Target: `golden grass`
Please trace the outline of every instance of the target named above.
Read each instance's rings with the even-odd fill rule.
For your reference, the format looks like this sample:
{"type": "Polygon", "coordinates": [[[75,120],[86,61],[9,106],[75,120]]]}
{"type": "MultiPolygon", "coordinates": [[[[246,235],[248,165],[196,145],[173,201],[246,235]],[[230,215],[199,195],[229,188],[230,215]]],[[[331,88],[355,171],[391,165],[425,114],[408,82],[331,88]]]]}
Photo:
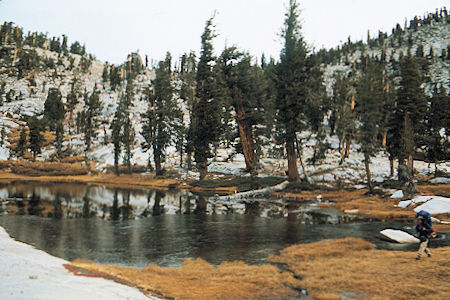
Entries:
{"type": "Polygon", "coordinates": [[[119,176],[109,173],[105,174],[101,173],[97,174],[85,174],[88,172],[80,172],[80,175],[70,175],[70,168],[78,164],[65,164],[54,162],[48,164],[53,164],[55,169],[60,173],[49,171],[38,176],[36,170],[30,170],[31,167],[24,166],[31,162],[9,161],[0,161],[0,183],[8,183],[12,181],[20,181],[72,183],[83,183],[100,184],[112,187],[117,187],[128,188],[133,187],[138,188],[165,189],[174,188],[201,192],[210,191],[218,193],[233,193],[236,188],[227,188],[207,189],[198,187],[194,187],[178,179],[168,178],[157,178],[153,175],[131,174],[122,174],[119,176]],[[57,165],[65,167],[63,168],[58,168],[57,165]],[[20,166],[24,164],[22,170],[20,166]],[[19,167],[14,165],[18,163],[19,167]],[[14,173],[18,171],[22,173],[14,173]]]}
{"type": "Polygon", "coordinates": [[[160,189],[166,189],[171,187],[182,188],[189,188],[189,185],[182,185],[178,180],[172,179],[156,179],[150,175],[147,176],[134,174],[117,176],[110,174],[85,175],[69,176],[65,175],[51,176],[42,176],[36,177],[19,174],[14,174],[7,170],[0,171],[0,182],[7,183],[13,181],[21,181],[25,182],[29,181],[36,182],[48,182],[71,183],[84,183],[101,184],[112,187],[122,187],[126,188],[128,187],[160,189]]]}
{"type": "MultiPolygon", "coordinates": [[[[147,167],[143,165],[132,165],[131,168],[132,173],[143,173],[147,171],[147,167]]],[[[119,169],[120,174],[127,174],[128,169],[127,168],[126,166],[120,164],[119,169]]],[[[113,174],[114,172],[114,166],[110,166],[107,171],[109,172],[107,173],[113,174]]]]}
{"type": "Polygon", "coordinates": [[[317,300],[341,300],[342,298],[343,297],[330,293],[314,293],[310,296],[314,299],[317,300]]]}
{"type": "Polygon", "coordinates": [[[253,299],[266,298],[277,299],[285,297],[295,297],[299,293],[290,287],[298,287],[298,282],[290,273],[280,271],[277,267],[269,265],[251,266],[241,262],[227,262],[215,267],[200,259],[187,259],[180,268],[162,268],[155,265],[151,265],[142,269],[121,266],[99,265],[90,262],[79,260],[74,261],[71,265],[100,274],[107,274],[136,286],[142,290],[150,292],[162,297],[177,299],[253,299]]]}
{"type": "Polygon", "coordinates": [[[63,163],[70,163],[83,162],[85,161],[85,157],[83,156],[67,156],[69,157],[65,157],[60,160],[63,163]]]}
{"type": "MultiPolygon", "coordinates": [[[[291,246],[281,251],[280,255],[268,257],[271,261],[286,263],[289,269],[301,278],[300,282],[301,286],[306,288],[312,295],[335,294],[347,292],[356,292],[365,295],[367,299],[450,299],[450,290],[448,280],[450,276],[450,262],[448,258],[450,254],[450,247],[444,247],[432,250],[433,254],[431,258],[424,257],[420,262],[415,260],[416,252],[379,250],[373,249],[373,245],[363,240],[352,238],[291,246]]],[[[318,297],[316,299],[328,299],[318,297]]]]}
{"type": "Polygon", "coordinates": [[[370,243],[358,238],[347,238],[342,239],[295,245],[282,250],[279,255],[270,255],[268,259],[274,262],[286,264],[291,273],[283,271],[272,265],[249,266],[242,262],[225,262],[216,268],[201,259],[187,259],[180,268],[163,268],[153,265],[140,269],[120,266],[100,265],[82,260],[75,260],[67,269],[72,270],[82,270],[76,275],[83,275],[105,277],[137,287],[145,292],[149,292],[161,297],[177,299],[258,299],[263,298],[278,299],[298,296],[297,289],[306,288],[312,298],[319,300],[335,300],[348,293],[357,293],[360,299],[374,300],[389,299],[450,299],[450,291],[448,281],[450,274],[449,247],[433,249],[433,257],[415,261],[416,252],[378,250],[370,243]]]}
{"type": "Polygon", "coordinates": [[[71,164],[55,162],[21,161],[3,161],[1,164],[1,169],[4,169],[6,165],[13,173],[22,175],[31,176],[55,176],[66,175],[70,176],[79,175],[84,175],[88,173],[87,168],[78,163],[79,164],[71,164]]]}
{"type": "Polygon", "coordinates": [[[446,197],[450,197],[450,184],[440,184],[436,185],[420,185],[415,188],[421,193],[419,194],[428,195],[438,195],[446,197]]]}

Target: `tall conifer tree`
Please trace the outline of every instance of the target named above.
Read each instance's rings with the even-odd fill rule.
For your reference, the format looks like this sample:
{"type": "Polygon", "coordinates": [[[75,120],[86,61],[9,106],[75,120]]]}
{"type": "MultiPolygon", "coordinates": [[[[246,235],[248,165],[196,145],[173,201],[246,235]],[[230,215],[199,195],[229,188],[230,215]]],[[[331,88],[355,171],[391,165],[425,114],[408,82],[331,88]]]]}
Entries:
{"type": "Polygon", "coordinates": [[[307,128],[309,124],[307,118],[306,111],[309,99],[312,76],[311,71],[311,66],[307,63],[308,51],[306,45],[301,33],[301,27],[299,17],[299,7],[297,1],[290,0],[282,33],[284,44],[280,56],[280,61],[276,67],[276,79],[275,84],[277,91],[276,103],[277,115],[276,119],[281,141],[285,146],[287,154],[288,164],[288,179],[297,182],[300,178],[297,165],[297,159],[301,146],[297,141],[297,132],[307,128]]]}
{"type": "Polygon", "coordinates": [[[152,82],[152,88],[148,96],[149,106],[146,115],[142,133],[146,141],[145,149],[152,149],[153,153],[156,175],[162,174],[162,169],[161,164],[164,160],[165,149],[169,146],[171,142],[175,142],[177,129],[182,123],[182,113],[174,97],[175,89],[172,83],[172,76],[169,54],[165,61],[160,61],[156,73],[156,77],[152,82]]]}
{"type": "Polygon", "coordinates": [[[205,178],[207,174],[208,158],[212,157],[211,149],[211,145],[217,141],[220,133],[220,121],[219,106],[216,97],[217,86],[216,79],[213,69],[215,61],[213,54],[213,46],[212,41],[215,36],[213,22],[213,17],[207,20],[205,28],[201,38],[201,56],[198,64],[196,80],[197,84],[196,91],[196,100],[193,105],[192,121],[192,139],[195,159],[200,175],[201,180],[205,178]]]}

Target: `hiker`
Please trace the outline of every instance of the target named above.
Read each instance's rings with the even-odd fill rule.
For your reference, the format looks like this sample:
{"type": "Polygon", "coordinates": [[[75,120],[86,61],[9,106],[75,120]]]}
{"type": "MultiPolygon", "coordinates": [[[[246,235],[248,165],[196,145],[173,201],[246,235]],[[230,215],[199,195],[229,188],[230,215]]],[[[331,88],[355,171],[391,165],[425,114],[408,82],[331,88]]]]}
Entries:
{"type": "Polygon", "coordinates": [[[417,224],[415,228],[414,235],[418,237],[420,240],[420,245],[418,253],[416,260],[420,260],[421,256],[424,252],[427,253],[427,257],[431,257],[431,253],[428,247],[430,237],[433,233],[434,232],[432,228],[428,222],[426,222],[424,217],[420,215],[417,219],[417,224]]]}

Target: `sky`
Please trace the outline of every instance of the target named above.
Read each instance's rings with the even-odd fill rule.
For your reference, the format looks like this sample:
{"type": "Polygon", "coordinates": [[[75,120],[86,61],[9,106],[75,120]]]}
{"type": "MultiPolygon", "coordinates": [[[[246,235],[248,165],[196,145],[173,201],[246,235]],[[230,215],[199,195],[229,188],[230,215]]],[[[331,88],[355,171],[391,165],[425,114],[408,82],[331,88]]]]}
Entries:
{"type": "MultiPolygon", "coordinates": [[[[288,0],[75,0],[0,0],[0,22],[11,21],[28,31],[48,32],[50,36],[68,35],[70,43],[76,40],[86,44],[87,51],[103,61],[118,63],[125,61],[128,54],[137,50],[142,55],[148,55],[150,59],[163,60],[168,50],[174,58],[192,50],[198,53],[200,49],[200,38],[207,20],[216,12],[215,20],[217,37],[213,43],[217,54],[226,46],[234,45],[256,57],[260,57],[263,52],[268,57],[278,58],[281,47],[280,33],[288,0]]],[[[304,0],[300,2],[303,35],[308,44],[316,49],[334,47],[351,36],[352,40],[366,39],[368,29],[374,36],[380,30],[390,33],[392,28],[399,22],[403,27],[405,18],[410,19],[450,4],[449,0],[304,0]]]]}

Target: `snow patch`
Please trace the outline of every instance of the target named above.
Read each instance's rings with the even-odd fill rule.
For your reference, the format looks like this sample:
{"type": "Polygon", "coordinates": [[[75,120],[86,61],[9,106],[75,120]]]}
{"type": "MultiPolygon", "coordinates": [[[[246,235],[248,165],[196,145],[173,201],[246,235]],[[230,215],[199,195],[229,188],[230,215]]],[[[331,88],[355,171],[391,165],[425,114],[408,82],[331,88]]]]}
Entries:
{"type": "Polygon", "coordinates": [[[439,197],[435,196],[437,197],[432,197],[432,199],[414,209],[415,212],[419,212],[420,210],[424,210],[429,212],[431,214],[439,214],[450,213],[450,198],[443,197],[439,197]]]}
{"type": "Polygon", "coordinates": [[[395,191],[391,196],[391,198],[398,199],[400,199],[404,197],[403,191],[399,190],[395,191]]]}
{"type": "Polygon", "coordinates": [[[418,243],[419,239],[406,232],[400,230],[390,229],[386,229],[379,232],[384,237],[390,240],[400,243],[418,243]]]}
{"type": "Polygon", "coordinates": [[[441,177],[437,177],[432,179],[431,178],[430,183],[437,184],[445,184],[450,183],[450,178],[441,177]]]}
{"type": "MultiPolygon", "coordinates": [[[[0,266],[0,287],[2,299],[74,299],[137,299],[148,300],[149,298],[135,288],[119,284],[113,281],[100,278],[93,278],[76,276],[66,270],[62,265],[69,263],[68,261],[55,257],[24,243],[13,240],[1,226],[0,229],[0,266]]],[[[157,299],[151,296],[150,299],[157,299]]]]}

